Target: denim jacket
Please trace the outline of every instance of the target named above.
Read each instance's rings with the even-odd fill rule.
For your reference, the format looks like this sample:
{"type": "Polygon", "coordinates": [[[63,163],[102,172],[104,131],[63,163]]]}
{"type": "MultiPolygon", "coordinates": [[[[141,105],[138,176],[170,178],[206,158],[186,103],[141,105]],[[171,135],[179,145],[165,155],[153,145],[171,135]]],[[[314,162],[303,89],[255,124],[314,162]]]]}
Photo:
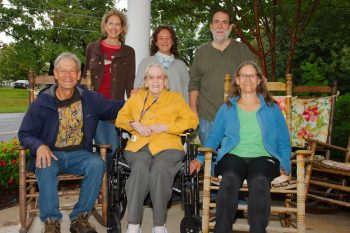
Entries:
{"type": "MultiPolygon", "coordinates": [[[[260,126],[264,147],[272,156],[279,160],[281,166],[288,175],[291,168],[290,161],[291,149],[289,132],[283,115],[276,103],[271,106],[267,105],[262,95],[259,95],[261,106],[257,112],[257,119],[260,126]]],[[[240,124],[238,116],[237,105],[238,96],[229,98],[233,106],[228,106],[227,104],[223,104],[218,111],[208,137],[207,141],[204,146],[206,148],[211,148],[215,150],[220,146],[216,159],[216,163],[226,154],[230,152],[233,148],[237,146],[240,140],[240,124]]],[[[204,159],[203,155],[199,154],[196,159],[203,163],[204,159]]]]}
{"type": "MultiPolygon", "coordinates": [[[[38,97],[29,107],[24,117],[19,130],[18,135],[21,145],[30,149],[31,158],[30,159],[29,170],[34,170],[35,166],[35,159],[37,150],[41,145],[45,144],[52,150],[54,147],[56,141],[59,128],[59,118],[55,94],[56,85],[53,86],[41,93],[38,97]]],[[[118,112],[125,102],[123,100],[113,101],[106,100],[103,96],[98,93],[86,90],[79,87],[76,87],[81,97],[83,112],[83,129],[84,139],[83,148],[89,151],[92,151],[92,140],[94,137],[98,121],[101,120],[111,120],[116,118],[118,112]]]]}

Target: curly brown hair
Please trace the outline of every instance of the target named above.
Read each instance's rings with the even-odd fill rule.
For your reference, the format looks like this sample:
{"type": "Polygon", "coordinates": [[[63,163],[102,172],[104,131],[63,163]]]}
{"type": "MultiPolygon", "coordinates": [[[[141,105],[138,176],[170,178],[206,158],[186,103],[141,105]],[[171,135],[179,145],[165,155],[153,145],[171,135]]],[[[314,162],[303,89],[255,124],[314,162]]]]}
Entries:
{"type": "Polygon", "coordinates": [[[105,26],[108,20],[111,16],[117,16],[120,20],[123,28],[121,33],[119,34],[118,38],[120,42],[124,42],[128,27],[127,24],[127,19],[124,13],[114,8],[109,11],[105,13],[101,21],[101,33],[103,38],[105,38],[107,37],[107,33],[105,29],[105,26]]]}
{"type": "Polygon", "coordinates": [[[265,79],[260,68],[255,61],[245,61],[239,65],[235,74],[234,80],[231,83],[229,94],[229,97],[226,103],[227,105],[231,106],[231,104],[229,100],[232,96],[238,96],[240,99],[241,93],[240,88],[237,84],[236,80],[238,77],[240,70],[244,67],[249,65],[253,67],[255,69],[259,79],[261,80],[258,85],[256,89],[256,93],[262,95],[267,105],[272,106],[275,101],[274,100],[272,96],[269,92],[267,88],[265,79]]]}
{"type": "Polygon", "coordinates": [[[174,55],[175,58],[179,58],[179,55],[177,47],[177,38],[175,32],[171,26],[166,25],[162,25],[157,27],[152,35],[151,40],[150,52],[151,56],[158,52],[159,49],[156,44],[157,40],[157,37],[161,30],[167,30],[170,32],[173,43],[173,45],[170,50],[170,53],[174,55]]]}

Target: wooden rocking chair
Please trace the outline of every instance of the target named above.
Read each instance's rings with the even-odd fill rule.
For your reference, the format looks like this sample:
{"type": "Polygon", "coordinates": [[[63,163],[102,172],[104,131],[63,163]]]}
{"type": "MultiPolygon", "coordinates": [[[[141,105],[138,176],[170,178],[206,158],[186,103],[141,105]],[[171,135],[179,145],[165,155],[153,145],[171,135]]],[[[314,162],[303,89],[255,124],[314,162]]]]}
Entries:
{"type": "MultiPolygon", "coordinates": [[[[297,172],[297,176],[295,177],[290,176],[286,182],[272,185],[271,188],[271,193],[276,193],[286,195],[285,204],[282,206],[272,206],[271,210],[272,214],[278,214],[285,217],[284,222],[281,227],[271,226],[266,227],[267,232],[294,232],[305,233],[305,178],[305,156],[310,155],[310,151],[304,150],[298,150],[296,156],[297,172]],[[291,197],[296,195],[296,206],[291,206],[291,197]],[[293,214],[296,218],[296,224],[291,224],[290,217],[293,214]]],[[[220,180],[218,177],[211,177],[211,168],[212,158],[215,153],[211,148],[199,148],[199,151],[203,151],[205,156],[204,169],[203,198],[203,205],[202,228],[203,233],[208,233],[210,229],[213,229],[215,225],[215,220],[210,210],[214,210],[216,207],[216,203],[212,202],[210,196],[210,190],[219,190],[220,180]]],[[[282,106],[288,127],[291,131],[291,118],[292,90],[292,75],[286,75],[286,83],[274,82],[268,82],[267,84],[269,91],[282,92],[286,95],[283,97],[276,97],[282,106]]],[[[249,225],[245,224],[237,224],[236,222],[233,226],[234,230],[241,231],[249,231],[249,225]]],[[[247,211],[247,205],[239,204],[238,209],[239,210],[247,211]]],[[[247,187],[243,187],[240,191],[248,191],[247,187]]]]}
{"type": "Polygon", "coordinates": [[[310,169],[310,177],[309,186],[307,186],[308,192],[307,197],[311,199],[315,199],[320,201],[339,206],[350,207],[350,136],[347,147],[348,148],[339,147],[328,143],[324,143],[316,140],[307,140],[311,144],[310,169]],[[320,146],[328,151],[336,151],[343,155],[341,162],[336,161],[329,157],[321,160],[316,157],[317,153],[317,150],[320,146]]]}
{"type": "Polygon", "coordinates": [[[349,193],[350,193],[349,181],[350,171],[349,158],[349,143],[347,148],[342,148],[331,144],[336,100],[338,94],[336,81],[334,81],[331,86],[305,86],[293,87],[293,95],[298,97],[293,101],[292,114],[292,142],[294,146],[304,148],[310,150],[311,155],[307,162],[307,169],[305,178],[307,199],[306,203],[308,211],[318,213],[331,211],[337,205],[350,207],[349,193]],[[331,154],[336,151],[344,154],[340,163],[332,160],[331,154]],[[331,204],[332,205],[324,205],[319,201],[331,204]]]}
{"type": "MultiPolygon", "coordinates": [[[[20,231],[22,233],[28,232],[36,213],[39,212],[38,203],[38,199],[39,193],[37,189],[35,172],[27,172],[26,152],[26,148],[20,146],[19,155],[19,210],[21,226],[20,231]]],[[[97,211],[93,211],[93,214],[98,222],[105,226],[107,223],[107,177],[105,172],[103,179],[101,189],[101,194],[102,198],[101,203],[96,202],[95,209],[102,209],[102,216],[97,211]]],[[[29,104],[36,98],[35,93],[36,85],[48,85],[55,84],[54,76],[43,76],[35,77],[35,72],[32,68],[29,72],[29,81],[30,85],[29,94],[29,104]]],[[[84,177],[68,174],[63,174],[58,176],[59,182],[78,180],[82,180],[84,177]]],[[[78,195],[80,190],[76,188],[71,190],[58,190],[59,197],[67,195],[78,195]]],[[[107,149],[111,147],[110,145],[98,145],[99,151],[102,159],[106,162],[106,155],[107,149]]],[[[91,87],[91,74],[89,71],[84,79],[82,76],[80,84],[86,85],[89,90],[91,87]]],[[[73,205],[66,206],[60,205],[60,210],[69,210],[73,208],[73,205]]]]}

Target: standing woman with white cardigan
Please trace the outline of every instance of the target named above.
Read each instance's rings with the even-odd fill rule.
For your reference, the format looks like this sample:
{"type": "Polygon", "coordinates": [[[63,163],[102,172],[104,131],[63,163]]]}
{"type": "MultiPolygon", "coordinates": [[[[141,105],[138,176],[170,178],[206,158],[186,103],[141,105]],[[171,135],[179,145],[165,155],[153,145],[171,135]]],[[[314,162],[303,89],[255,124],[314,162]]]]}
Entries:
{"type": "Polygon", "coordinates": [[[189,76],[188,69],[185,63],[179,59],[179,55],[177,47],[177,38],[175,32],[172,27],[168,26],[158,26],[152,35],[151,42],[151,46],[150,50],[151,56],[144,58],[139,65],[137,69],[136,80],[135,78],[134,87],[137,88],[143,88],[143,83],[145,71],[148,65],[153,64],[161,64],[165,71],[168,77],[169,83],[169,89],[172,91],[180,92],[188,104],[189,102],[189,95],[188,90],[189,76]]]}

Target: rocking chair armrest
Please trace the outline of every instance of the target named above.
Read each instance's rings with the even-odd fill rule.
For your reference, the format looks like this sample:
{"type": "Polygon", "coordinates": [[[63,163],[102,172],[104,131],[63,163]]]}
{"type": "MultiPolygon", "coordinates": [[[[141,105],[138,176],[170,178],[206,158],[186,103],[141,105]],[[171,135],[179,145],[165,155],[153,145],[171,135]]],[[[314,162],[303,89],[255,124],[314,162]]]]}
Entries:
{"type": "Polygon", "coordinates": [[[312,153],[312,151],[310,150],[296,150],[295,153],[295,157],[299,155],[302,155],[305,159],[306,156],[310,156],[312,153]]]}
{"type": "Polygon", "coordinates": [[[302,166],[304,167],[306,163],[306,157],[308,157],[312,155],[312,151],[310,150],[296,150],[294,153],[294,155],[292,159],[291,160],[291,164],[295,165],[300,166],[300,163],[297,162],[298,160],[302,162],[302,166]]]}
{"type": "Polygon", "coordinates": [[[26,159],[25,154],[27,149],[30,149],[21,145],[20,145],[16,147],[14,147],[14,149],[19,151],[19,160],[21,164],[21,161],[25,161],[23,163],[25,166],[26,161],[25,163],[26,159]]]}
{"type": "Polygon", "coordinates": [[[104,148],[108,149],[112,148],[112,145],[110,144],[93,144],[93,147],[100,148],[98,149],[104,148]]]}
{"type": "Polygon", "coordinates": [[[207,152],[211,152],[211,153],[216,155],[217,153],[217,151],[211,148],[205,148],[202,147],[198,148],[199,153],[200,152],[205,152],[203,153],[207,152]]]}
{"type": "Polygon", "coordinates": [[[19,151],[19,162],[20,168],[23,167],[25,171],[26,163],[26,150],[29,149],[23,146],[17,146],[19,147],[14,148],[19,151]]]}
{"type": "Polygon", "coordinates": [[[105,161],[106,161],[107,154],[107,150],[113,147],[111,146],[113,145],[107,144],[93,144],[93,147],[95,147],[99,150],[99,154],[100,154],[102,159],[105,161]]]}
{"type": "Polygon", "coordinates": [[[329,149],[332,149],[344,152],[348,152],[348,149],[346,148],[341,147],[326,143],[316,140],[312,139],[307,139],[306,141],[310,143],[315,143],[323,147],[325,147],[329,149]]]}

